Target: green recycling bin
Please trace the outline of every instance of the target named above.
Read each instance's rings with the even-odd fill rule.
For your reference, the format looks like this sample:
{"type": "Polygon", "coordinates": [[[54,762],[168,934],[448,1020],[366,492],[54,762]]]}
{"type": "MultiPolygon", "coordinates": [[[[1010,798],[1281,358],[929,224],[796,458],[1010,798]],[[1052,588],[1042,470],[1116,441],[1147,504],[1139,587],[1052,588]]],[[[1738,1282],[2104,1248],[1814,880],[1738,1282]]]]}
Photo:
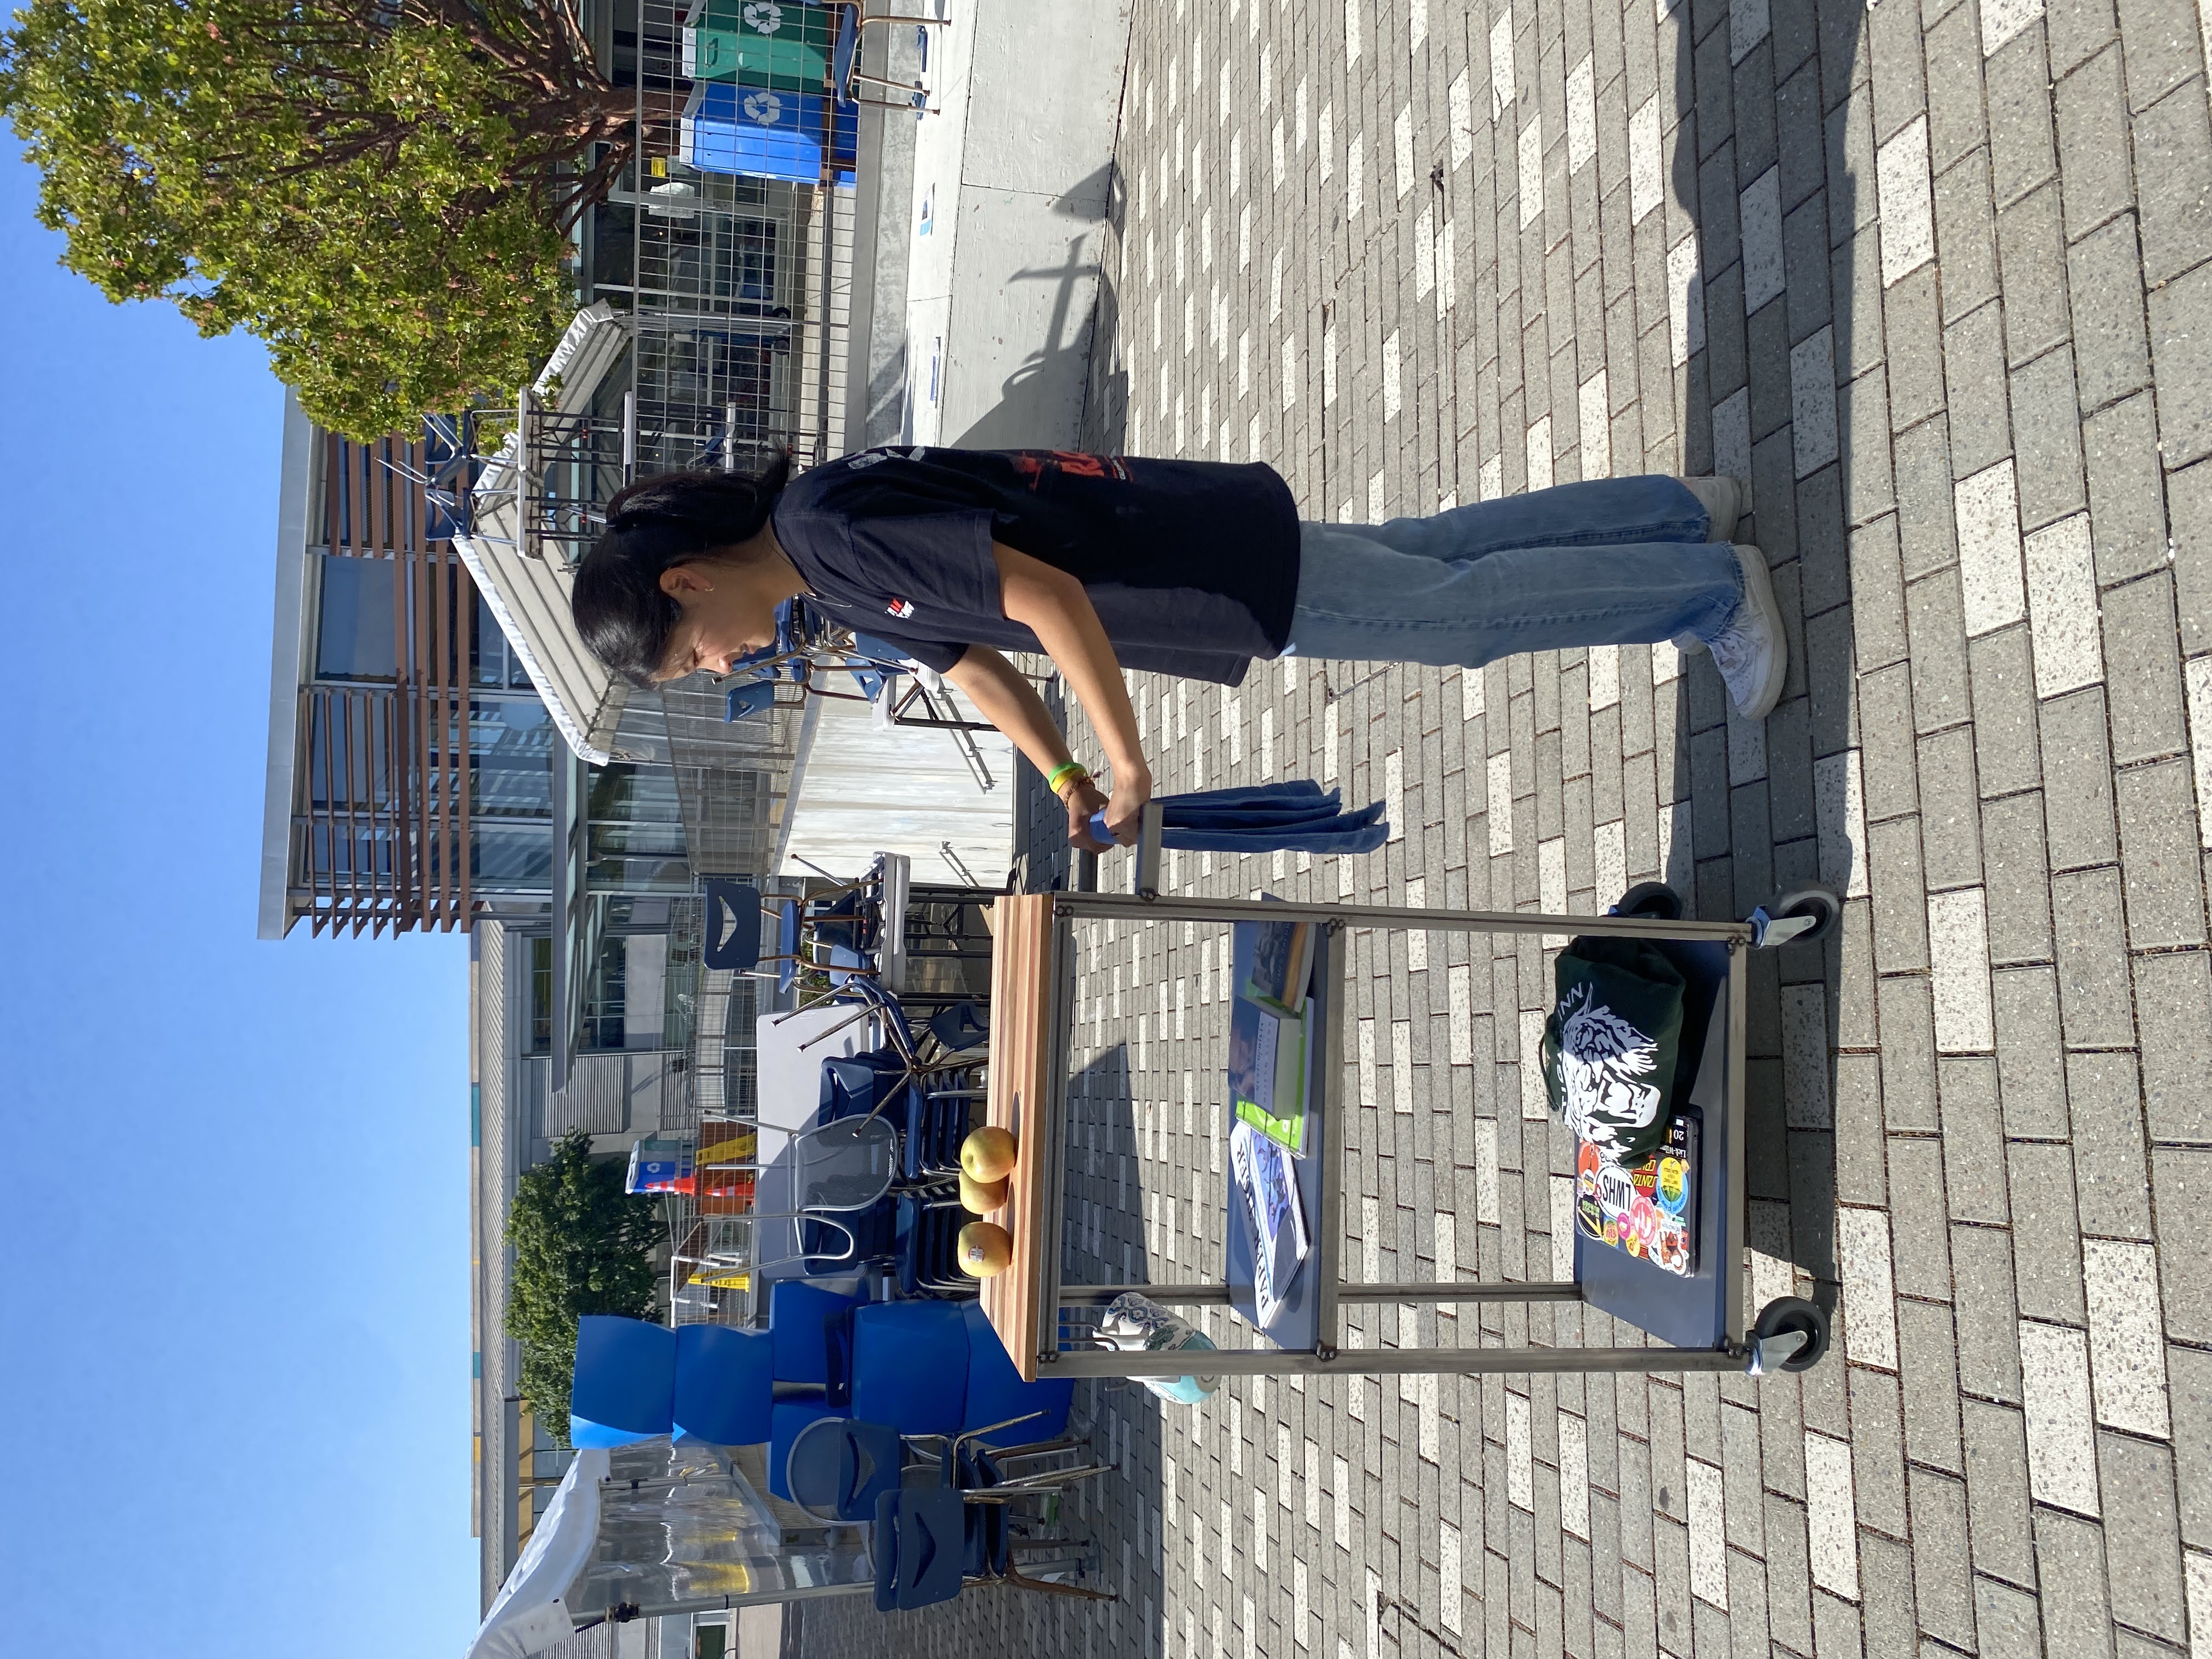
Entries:
{"type": "Polygon", "coordinates": [[[820,92],[827,81],[836,36],[838,8],[801,3],[799,0],[697,0],[688,13],[684,34],[684,74],[690,80],[729,81],[776,91],[820,92]]]}

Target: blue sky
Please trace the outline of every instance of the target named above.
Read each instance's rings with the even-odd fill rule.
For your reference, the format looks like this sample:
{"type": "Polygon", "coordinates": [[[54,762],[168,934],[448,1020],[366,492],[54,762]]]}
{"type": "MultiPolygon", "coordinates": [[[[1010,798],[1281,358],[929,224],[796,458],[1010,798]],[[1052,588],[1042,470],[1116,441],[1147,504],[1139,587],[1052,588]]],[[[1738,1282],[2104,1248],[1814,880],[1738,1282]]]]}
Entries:
{"type": "Polygon", "coordinates": [[[477,1548],[469,1534],[466,942],[458,934],[349,941],[254,939],[266,733],[281,390],[252,340],[204,341],[166,304],[115,307],[56,263],[60,243],[32,219],[35,176],[9,149],[0,170],[0,469],[7,501],[0,514],[0,701],[10,724],[0,823],[0,992],[8,1153],[0,1168],[0,1420],[13,1424],[0,1544],[15,1584],[6,1644],[15,1652],[107,1656],[459,1654],[477,1621],[477,1548]]]}

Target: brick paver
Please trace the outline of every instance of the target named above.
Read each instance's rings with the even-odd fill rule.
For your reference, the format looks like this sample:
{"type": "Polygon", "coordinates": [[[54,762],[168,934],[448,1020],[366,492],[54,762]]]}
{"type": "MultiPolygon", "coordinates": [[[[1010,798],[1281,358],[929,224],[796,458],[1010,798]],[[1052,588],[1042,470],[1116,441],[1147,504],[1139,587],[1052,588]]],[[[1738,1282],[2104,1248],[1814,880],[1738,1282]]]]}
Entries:
{"type": "MultiPolygon", "coordinates": [[[[1804,1379],[1532,1377],[1230,1384],[1200,1411],[1086,1385],[1078,1413],[1123,1462],[1083,1515],[1121,1603],[1108,1611],[992,1593],[893,1624],[813,1610],[809,1651],[1171,1655],[2158,1654],[2212,1642],[2212,1112],[2204,861],[2212,817],[2212,163],[2203,15],[2185,0],[1689,0],[1461,5],[1449,0],[1145,0],[1123,100],[1118,222],[1096,356],[1099,445],[1275,464],[1313,518],[1372,519],[1606,472],[1726,471],[1747,480],[1793,646],[1789,690],[1763,730],[1731,719],[1709,660],[1642,647],[1510,659],[1479,673],[1266,664],[1234,690],[1133,682],[1163,790],[1310,774],[1390,805],[1400,838],[1363,860],[1178,858],[1178,890],[1593,911],[1629,881],[1663,875],[1716,916],[1816,876],[1850,895],[1839,939],[1761,959],[1752,1004],[1753,1301],[1791,1289],[1839,1297],[1837,1352],[1804,1379]]],[[[1523,1048],[1549,981],[1540,948],[1435,938],[1409,961],[1359,936],[1350,1249],[1370,1277],[1551,1276],[1565,1141],[1528,1111],[1523,1048]]],[[[1218,1268],[1221,951],[1177,926],[1092,936],[1080,1060],[1094,1121],[1069,1243],[1138,1277],[1218,1268]]],[[[1602,1315],[1485,1310],[1486,1340],[1630,1340],[1602,1315]]],[[[1395,1342],[1411,1311],[1379,1310],[1362,1340],[1395,1342]]]]}

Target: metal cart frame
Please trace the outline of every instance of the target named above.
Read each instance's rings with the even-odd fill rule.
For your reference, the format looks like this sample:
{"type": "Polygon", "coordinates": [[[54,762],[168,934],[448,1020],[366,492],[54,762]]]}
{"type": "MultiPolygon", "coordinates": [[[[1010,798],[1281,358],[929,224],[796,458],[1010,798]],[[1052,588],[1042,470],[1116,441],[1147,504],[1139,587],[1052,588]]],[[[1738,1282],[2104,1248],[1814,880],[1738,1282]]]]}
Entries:
{"type": "Polygon", "coordinates": [[[1790,1297],[1769,1305],[1747,1331],[1744,1314],[1746,1042],[1748,957],[1752,950],[1826,933],[1840,912],[1826,889],[1800,888],[1742,921],[1696,921],[1662,914],[1680,902],[1656,883],[1632,889],[1615,915],[1585,916],[1166,896],[1158,892],[1160,819],[1157,805],[1146,811],[1132,896],[1054,892],[1038,980],[1042,1048],[1026,1073],[1030,1087],[1042,1080],[1044,1097],[1023,1109],[1015,1079],[1000,1086],[997,1036],[1017,1012],[1001,994],[994,1015],[992,1119],[1024,1136],[1022,1164],[1036,1170],[1027,1212],[1017,1214],[1017,1268],[984,1285],[985,1307],[1023,1376],[1133,1377],[1160,1373],[1159,1354],[1062,1346],[1060,1309],[1103,1304],[1132,1290],[1164,1305],[1227,1304],[1235,1299],[1229,1283],[1071,1285],[1061,1282],[1071,1043],[1077,949],[1072,925],[1079,920],[1228,923],[1309,920],[1325,928],[1326,951],[1316,952],[1326,1006],[1314,1068],[1322,1114],[1309,1161],[1318,1165],[1320,1201],[1310,1254],[1299,1273],[1316,1275],[1316,1320],[1312,1347],[1184,1351],[1178,1367],[1210,1375],[1697,1371],[1802,1370],[1817,1362],[1827,1346],[1827,1315],[1813,1303],[1790,1297]],[[1707,1118],[1704,1158],[1719,1160],[1723,1249],[1716,1253],[1723,1325],[1711,1347],[1347,1347],[1343,1310],[1351,1304],[1584,1304],[1583,1280],[1512,1282],[1483,1279],[1364,1283],[1343,1279],[1344,1059],[1355,1013],[1348,992],[1346,929],[1361,927],[1463,934],[1586,935],[1717,944],[1726,951],[1727,970],[1717,1002],[1717,1054],[1709,1037],[1700,1069],[1722,1065],[1719,1131],[1707,1118]],[[1029,1279],[1011,1295],[1001,1283],[1018,1270],[1029,1279]]]}

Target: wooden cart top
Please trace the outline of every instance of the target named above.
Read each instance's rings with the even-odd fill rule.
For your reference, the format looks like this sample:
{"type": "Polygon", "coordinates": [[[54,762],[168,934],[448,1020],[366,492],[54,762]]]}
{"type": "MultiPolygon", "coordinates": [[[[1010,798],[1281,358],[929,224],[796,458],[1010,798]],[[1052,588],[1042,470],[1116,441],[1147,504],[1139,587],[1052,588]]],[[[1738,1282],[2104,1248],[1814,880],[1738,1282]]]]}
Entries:
{"type": "Polygon", "coordinates": [[[1005,895],[995,899],[987,1121],[1013,1132],[1019,1148],[1006,1207],[997,1218],[1012,1237],[1012,1263],[1004,1273],[981,1284],[981,1306],[1022,1379],[1035,1382],[1044,1321],[1058,1313],[1044,1307],[1044,1274],[1060,1241],[1044,1236],[1049,1207],[1048,1182],[1059,1180],[1060,1171],[1046,1170],[1046,1115],[1054,1091],[1049,1074],[1055,1035],[1047,1029],[1054,925],[1054,895],[1005,895]]]}

